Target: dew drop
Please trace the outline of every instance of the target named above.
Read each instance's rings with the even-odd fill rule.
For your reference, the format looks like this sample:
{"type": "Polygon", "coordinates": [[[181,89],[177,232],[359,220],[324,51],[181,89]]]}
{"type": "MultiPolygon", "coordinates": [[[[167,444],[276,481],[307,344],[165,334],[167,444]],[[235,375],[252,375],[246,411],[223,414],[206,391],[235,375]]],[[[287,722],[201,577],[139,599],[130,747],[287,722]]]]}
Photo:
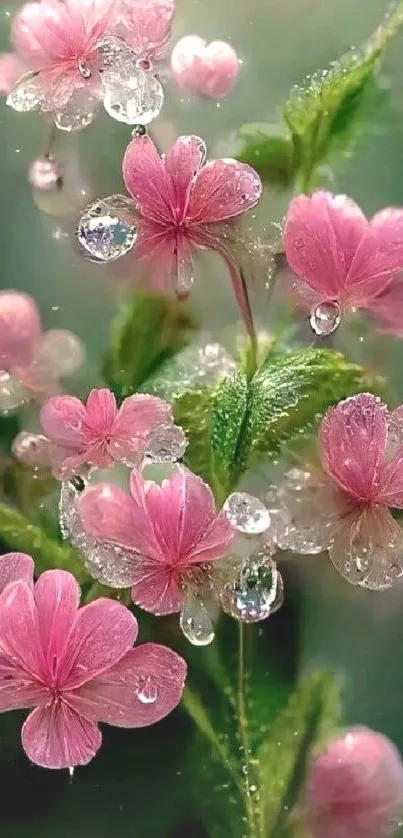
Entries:
{"type": "Polygon", "coordinates": [[[223,507],[223,512],[232,525],[241,532],[247,535],[259,535],[266,531],[270,525],[270,515],[268,510],[262,502],[257,498],[249,494],[240,492],[235,492],[228,497],[223,507]]]}
{"type": "Polygon", "coordinates": [[[108,114],[116,120],[131,125],[139,124],[146,125],[153,121],[161,112],[164,100],[164,92],[160,80],[151,72],[146,72],[139,69],[126,78],[116,77],[108,80],[103,76],[104,90],[104,107],[108,114]]]}
{"type": "Polygon", "coordinates": [[[43,435],[21,431],[14,439],[12,445],[12,454],[18,462],[35,469],[50,467],[51,463],[49,448],[49,440],[43,435]]]}
{"type": "Polygon", "coordinates": [[[6,414],[11,411],[16,409],[29,400],[29,392],[22,386],[18,380],[5,371],[0,371],[0,414],[6,414]]]}
{"type": "Polygon", "coordinates": [[[140,676],[139,682],[136,688],[135,693],[140,702],[144,704],[154,704],[157,700],[159,691],[158,686],[152,675],[140,676]]]}
{"type": "Polygon", "coordinates": [[[265,557],[263,551],[259,551],[242,563],[238,576],[234,581],[226,586],[221,595],[221,603],[225,612],[236,619],[246,622],[257,622],[265,619],[279,609],[283,602],[284,595],[282,578],[273,559],[265,557]]]}
{"type": "Polygon", "coordinates": [[[159,426],[151,435],[148,441],[145,453],[145,459],[151,464],[159,464],[163,463],[176,462],[181,459],[186,449],[187,441],[185,434],[181,428],[172,424],[159,426]]]}
{"type": "Polygon", "coordinates": [[[336,301],[326,301],[315,307],[310,316],[310,325],[314,333],[320,337],[325,337],[330,335],[339,327],[341,315],[340,307],[336,301]]]}
{"type": "Polygon", "coordinates": [[[111,199],[96,202],[89,207],[80,218],[76,235],[81,246],[96,260],[100,262],[110,262],[123,256],[133,248],[137,239],[137,228],[126,221],[122,215],[117,215],[115,210],[110,207],[111,199]]]}
{"type": "Polygon", "coordinates": [[[184,635],[191,644],[197,646],[203,646],[208,645],[214,640],[214,630],[210,616],[206,608],[201,600],[191,592],[187,591],[184,595],[182,610],[180,616],[180,626],[184,635]]]}

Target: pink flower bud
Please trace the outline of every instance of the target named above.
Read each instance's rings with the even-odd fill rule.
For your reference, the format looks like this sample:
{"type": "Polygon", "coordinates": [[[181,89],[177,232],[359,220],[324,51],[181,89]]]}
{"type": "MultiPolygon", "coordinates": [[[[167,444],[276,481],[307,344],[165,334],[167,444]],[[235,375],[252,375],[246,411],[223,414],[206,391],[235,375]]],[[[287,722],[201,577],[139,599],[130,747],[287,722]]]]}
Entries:
{"type": "Polygon", "coordinates": [[[305,802],[307,810],[311,838],[382,838],[393,834],[403,802],[403,765],[397,749],[389,739],[380,734],[365,728],[355,728],[331,742],[324,753],[315,760],[308,777],[305,802]]]}
{"type": "Polygon", "coordinates": [[[0,369],[8,371],[13,365],[30,363],[41,336],[41,328],[39,314],[33,299],[26,294],[13,291],[2,291],[0,295],[0,369]]]}
{"type": "Polygon", "coordinates": [[[227,96],[234,87],[239,71],[239,62],[237,54],[231,45],[223,41],[214,41],[207,45],[206,41],[194,34],[180,39],[173,50],[171,58],[171,69],[178,84],[182,89],[208,97],[218,99],[227,96]]]}

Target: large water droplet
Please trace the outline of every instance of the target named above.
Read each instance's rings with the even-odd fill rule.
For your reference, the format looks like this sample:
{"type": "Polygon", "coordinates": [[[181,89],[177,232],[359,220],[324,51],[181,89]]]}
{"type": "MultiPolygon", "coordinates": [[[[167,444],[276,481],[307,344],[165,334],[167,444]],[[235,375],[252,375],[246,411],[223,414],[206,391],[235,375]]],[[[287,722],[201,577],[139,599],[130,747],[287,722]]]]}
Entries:
{"type": "Polygon", "coordinates": [[[158,78],[151,72],[145,72],[138,69],[128,78],[117,77],[113,80],[107,80],[103,77],[104,89],[104,106],[109,115],[118,121],[131,125],[141,124],[146,125],[156,118],[161,111],[164,100],[164,91],[158,78]]]}
{"type": "Polygon", "coordinates": [[[91,124],[97,111],[100,109],[100,96],[95,94],[97,92],[88,85],[75,91],[66,104],[60,110],[56,110],[53,114],[53,118],[56,126],[61,130],[68,132],[76,132],[86,128],[91,124]]]}
{"type": "Polygon", "coordinates": [[[11,411],[16,409],[29,400],[30,397],[28,391],[22,386],[18,380],[5,371],[0,371],[0,413],[6,414],[11,411]]]}
{"type": "Polygon", "coordinates": [[[214,631],[211,619],[209,613],[202,600],[190,591],[184,593],[182,609],[180,616],[180,626],[183,633],[187,639],[192,645],[199,646],[209,645],[214,640],[214,631]]]}
{"type": "Polygon", "coordinates": [[[181,459],[186,449],[187,443],[186,437],[182,429],[175,425],[169,424],[160,426],[151,434],[147,444],[145,454],[145,458],[149,463],[156,464],[175,462],[181,459]]]}
{"type": "Polygon", "coordinates": [[[158,697],[158,686],[154,678],[150,674],[145,676],[140,676],[138,684],[135,691],[137,697],[142,704],[154,704],[158,697]]]}
{"type": "Polygon", "coordinates": [[[326,301],[315,307],[311,313],[310,318],[310,324],[313,331],[318,337],[325,337],[331,335],[339,326],[341,314],[340,307],[336,301],[326,301]]]}
{"type": "Polygon", "coordinates": [[[246,622],[257,622],[265,619],[277,610],[283,604],[283,583],[274,560],[266,555],[264,549],[255,553],[242,563],[238,576],[234,581],[226,586],[221,595],[221,603],[225,612],[237,619],[246,622]]]}
{"type": "Polygon", "coordinates": [[[96,260],[102,262],[108,262],[113,261],[123,256],[133,248],[137,239],[137,228],[126,219],[127,209],[121,212],[114,199],[118,197],[124,200],[124,196],[111,196],[111,198],[100,200],[89,206],[80,219],[76,235],[79,242],[86,251],[96,260]]]}
{"type": "Polygon", "coordinates": [[[44,435],[31,433],[22,430],[14,439],[12,445],[12,453],[16,460],[29,467],[34,469],[49,468],[51,464],[49,449],[49,441],[44,435]]]}
{"type": "Polygon", "coordinates": [[[47,156],[42,156],[37,158],[31,163],[28,174],[29,181],[33,188],[45,192],[49,192],[61,189],[62,183],[62,174],[60,165],[53,157],[47,156]]]}
{"type": "Polygon", "coordinates": [[[262,502],[257,498],[249,494],[241,492],[235,492],[228,497],[223,507],[224,514],[234,527],[241,532],[247,535],[259,535],[266,531],[270,525],[270,515],[268,510],[262,502]]]}

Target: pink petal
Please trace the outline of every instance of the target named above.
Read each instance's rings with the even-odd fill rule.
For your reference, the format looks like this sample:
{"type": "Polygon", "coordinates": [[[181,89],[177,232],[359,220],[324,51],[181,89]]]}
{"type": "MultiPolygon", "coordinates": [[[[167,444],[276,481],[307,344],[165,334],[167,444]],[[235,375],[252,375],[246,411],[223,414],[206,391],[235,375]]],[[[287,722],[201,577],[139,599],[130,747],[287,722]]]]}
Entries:
{"type": "Polygon", "coordinates": [[[226,97],[232,90],[236,82],[239,73],[240,65],[238,57],[236,52],[231,45],[223,41],[216,40],[212,42],[206,47],[203,58],[202,68],[199,79],[199,88],[201,93],[206,96],[216,99],[220,99],[226,97]]]}
{"type": "Polygon", "coordinates": [[[397,337],[403,337],[403,275],[397,275],[392,280],[381,293],[376,296],[369,304],[369,309],[377,318],[379,327],[386,332],[390,333],[397,337]]]}
{"type": "Polygon", "coordinates": [[[0,94],[8,94],[13,86],[26,71],[26,66],[20,58],[14,53],[7,53],[0,56],[0,94]]]}
{"type": "Polygon", "coordinates": [[[386,590],[402,579],[403,573],[403,532],[386,507],[378,505],[360,508],[341,518],[332,543],[329,548],[329,556],[334,566],[343,577],[352,584],[372,590],[386,590]]]}
{"type": "Polygon", "coordinates": [[[323,420],[319,435],[320,453],[323,467],[328,474],[341,488],[358,501],[365,501],[373,499],[381,461],[386,447],[387,431],[387,420],[386,409],[379,399],[369,394],[361,394],[347,399],[329,410],[323,420]]]}
{"type": "Polygon", "coordinates": [[[174,12],[174,0],[127,0],[123,5],[123,14],[126,5],[128,14],[126,20],[126,40],[130,43],[137,54],[155,59],[160,58],[164,47],[169,39],[171,32],[172,20],[174,12]]]}
{"type": "Polygon", "coordinates": [[[261,195],[262,187],[260,176],[249,166],[230,159],[222,159],[207,163],[198,174],[191,191],[187,219],[190,224],[198,224],[219,222],[242,214],[256,205],[261,195]]]}
{"type": "Polygon", "coordinates": [[[49,693],[48,689],[28,675],[24,669],[15,664],[10,658],[0,652],[0,713],[18,709],[25,709],[46,703],[49,699],[49,693]]]}
{"type": "Polygon", "coordinates": [[[23,747],[29,759],[36,764],[48,768],[57,769],[73,767],[79,765],[86,765],[95,755],[101,745],[102,737],[100,732],[96,725],[83,717],[63,701],[58,701],[44,707],[39,707],[29,715],[22,728],[22,741],[23,747]]]}
{"type": "Polygon", "coordinates": [[[111,433],[118,413],[115,396],[109,389],[92,389],[86,401],[86,415],[83,424],[83,429],[85,437],[91,441],[94,437],[105,435],[111,433]]]}
{"type": "Polygon", "coordinates": [[[28,364],[32,359],[41,337],[41,324],[38,310],[32,298],[25,294],[13,291],[1,291],[0,296],[0,368],[9,370],[11,366],[28,364]]]}
{"type": "Polygon", "coordinates": [[[121,488],[111,484],[99,484],[89,487],[80,495],[79,508],[84,526],[88,533],[96,538],[114,543],[133,551],[158,559],[159,552],[144,504],[141,489],[135,503],[121,488]]]}
{"type": "Polygon", "coordinates": [[[184,136],[179,138],[166,156],[165,163],[166,178],[171,197],[171,203],[175,208],[176,217],[180,219],[185,218],[192,184],[206,158],[206,147],[204,141],[198,136],[184,136]]]}
{"type": "Polygon", "coordinates": [[[158,564],[139,560],[133,571],[133,583],[131,591],[132,600],[138,606],[151,613],[159,615],[175,613],[181,611],[182,601],[182,593],[177,580],[181,573],[175,573],[171,567],[159,567],[158,564]]]}
{"type": "Polygon", "coordinates": [[[235,532],[232,526],[225,516],[221,514],[215,518],[198,543],[197,547],[193,549],[188,560],[191,564],[198,563],[202,563],[215,561],[226,556],[228,553],[235,536],[235,532]]]}
{"type": "Polygon", "coordinates": [[[377,491],[377,500],[379,503],[392,508],[403,508],[403,447],[399,447],[391,461],[383,463],[380,469],[377,491]]]}
{"type": "Polygon", "coordinates": [[[77,397],[67,396],[55,396],[48,399],[43,406],[40,413],[40,421],[44,432],[50,441],[73,451],[76,449],[79,453],[85,442],[83,432],[83,426],[86,416],[86,412],[84,406],[77,397]]]}
{"type": "Polygon", "coordinates": [[[129,439],[137,435],[146,436],[160,424],[164,424],[173,421],[171,406],[163,400],[153,396],[137,394],[124,399],[117,415],[113,430],[115,439],[129,439]]]}
{"type": "Polygon", "coordinates": [[[155,292],[167,294],[172,293],[172,274],[175,261],[175,253],[177,245],[177,238],[176,231],[167,229],[155,222],[144,219],[139,223],[139,234],[136,244],[135,251],[139,267],[144,266],[146,270],[148,287],[155,292]]]}
{"type": "Polygon", "coordinates": [[[343,291],[358,247],[368,227],[368,223],[358,206],[350,199],[343,195],[334,196],[324,191],[317,191],[312,196],[300,195],[292,200],[288,210],[284,234],[284,242],[286,258],[293,271],[313,289],[319,293],[323,300],[337,298],[343,291]]]}
{"type": "Polygon", "coordinates": [[[15,552],[4,554],[0,557],[0,595],[7,585],[13,582],[20,581],[24,581],[28,586],[33,588],[33,582],[34,564],[33,560],[29,555],[22,553],[15,552]]]}
{"type": "Polygon", "coordinates": [[[17,581],[7,586],[0,596],[0,632],[2,652],[11,659],[16,668],[21,668],[30,679],[46,682],[47,674],[47,669],[41,644],[38,616],[32,590],[25,581],[17,581]]]}
{"type": "Polygon", "coordinates": [[[166,647],[151,643],[147,643],[128,652],[121,661],[106,672],[83,686],[68,698],[74,707],[87,718],[124,728],[141,727],[151,725],[168,715],[178,704],[182,694],[186,673],[186,665],[183,659],[166,647]],[[138,695],[144,687],[149,689],[149,702],[142,702],[138,695]]]}
{"type": "Polygon", "coordinates": [[[68,638],[68,642],[59,664],[58,681],[63,690],[75,689],[108,669],[120,660],[133,644],[137,636],[137,621],[133,614],[122,604],[109,599],[101,598],[80,609],[68,638]]]}
{"type": "Polygon", "coordinates": [[[53,678],[57,676],[57,665],[65,647],[79,607],[80,597],[80,588],[75,578],[71,573],[61,570],[50,570],[41,574],[35,586],[34,594],[38,615],[39,629],[41,642],[49,672],[53,678]]]}
{"type": "Polygon", "coordinates": [[[348,291],[350,305],[363,305],[375,297],[385,289],[388,283],[403,267],[403,210],[388,208],[376,214],[371,221],[370,225],[358,248],[347,277],[346,284],[348,291]]]}
{"type": "Polygon", "coordinates": [[[174,219],[174,215],[166,180],[165,167],[151,139],[147,135],[143,136],[135,136],[127,147],[123,161],[123,177],[127,190],[137,203],[139,211],[145,218],[163,225],[170,225],[174,219]]]}

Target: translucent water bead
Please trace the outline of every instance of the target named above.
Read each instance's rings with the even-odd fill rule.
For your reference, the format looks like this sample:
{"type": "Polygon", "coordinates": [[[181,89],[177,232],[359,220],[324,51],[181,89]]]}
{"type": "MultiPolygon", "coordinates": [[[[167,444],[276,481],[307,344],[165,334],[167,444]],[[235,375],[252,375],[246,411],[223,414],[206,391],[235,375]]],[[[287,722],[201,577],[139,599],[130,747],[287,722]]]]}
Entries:
{"type": "Polygon", "coordinates": [[[363,537],[358,530],[351,538],[351,529],[347,526],[342,526],[329,549],[329,556],[334,566],[343,577],[352,584],[371,590],[385,590],[391,587],[403,577],[403,536],[383,546],[363,537]]]}
{"type": "Polygon", "coordinates": [[[213,640],[215,635],[211,617],[207,608],[203,600],[192,591],[184,591],[182,608],[180,616],[180,627],[184,635],[191,644],[197,646],[202,646],[209,645],[213,640]]]}
{"type": "Polygon", "coordinates": [[[15,410],[23,404],[29,401],[30,396],[27,390],[21,385],[19,381],[11,376],[8,372],[0,370],[0,414],[6,415],[11,411],[15,410]]]}
{"type": "Polygon", "coordinates": [[[313,331],[318,337],[325,337],[331,335],[339,327],[341,315],[340,308],[337,302],[333,301],[328,301],[320,304],[313,309],[310,316],[310,324],[313,331]]]}
{"type": "Polygon", "coordinates": [[[101,74],[104,93],[104,106],[109,115],[118,121],[131,125],[139,124],[144,125],[148,124],[160,114],[164,100],[164,93],[161,83],[153,71],[151,63],[138,61],[138,57],[132,48],[121,39],[113,35],[102,40],[98,45],[98,52],[102,61],[101,74]]]}
{"type": "Polygon", "coordinates": [[[176,462],[182,458],[187,446],[187,439],[182,429],[175,425],[162,425],[157,428],[148,441],[145,453],[145,458],[148,463],[153,464],[161,464],[165,463],[176,462]]]}
{"type": "Polygon", "coordinates": [[[221,595],[221,603],[225,612],[236,619],[246,622],[258,622],[267,618],[281,607],[284,598],[282,577],[278,570],[275,562],[271,556],[272,546],[269,545],[267,552],[264,547],[254,553],[242,563],[236,579],[225,587],[221,595]]]}
{"type": "Polygon", "coordinates": [[[41,434],[37,434],[21,431],[14,439],[12,445],[12,453],[16,460],[26,466],[33,469],[46,469],[51,467],[51,461],[49,449],[49,442],[47,438],[41,434]]]}
{"type": "Polygon", "coordinates": [[[303,554],[317,554],[327,549],[332,540],[334,529],[339,519],[339,512],[336,504],[334,491],[329,482],[299,469],[292,469],[284,475],[283,481],[279,485],[270,487],[265,499],[271,518],[271,535],[282,550],[290,550],[303,554]]]}
{"type": "Polygon", "coordinates": [[[137,240],[137,227],[128,220],[128,214],[134,212],[134,205],[132,201],[124,196],[115,195],[95,202],[88,207],[80,218],[76,233],[77,241],[93,259],[99,262],[111,262],[123,256],[133,248],[137,240]]]}
{"type": "Polygon", "coordinates": [[[157,700],[159,692],[158,685],[152,675],[140,675],[138,681],[135,691],[135,693],[140,702],[144,704],[154,704],[157,700]]]}
{"type": "Polygon", "coordinates": [[[234,527],[240,532],[247,535],[259,535],[266,531],[270,526],[270,515],[268,510],[264,504],[257,498],[249,494],[241,492],[235,492],[228,497],[223,507],[224,514],[234,527]]]}

